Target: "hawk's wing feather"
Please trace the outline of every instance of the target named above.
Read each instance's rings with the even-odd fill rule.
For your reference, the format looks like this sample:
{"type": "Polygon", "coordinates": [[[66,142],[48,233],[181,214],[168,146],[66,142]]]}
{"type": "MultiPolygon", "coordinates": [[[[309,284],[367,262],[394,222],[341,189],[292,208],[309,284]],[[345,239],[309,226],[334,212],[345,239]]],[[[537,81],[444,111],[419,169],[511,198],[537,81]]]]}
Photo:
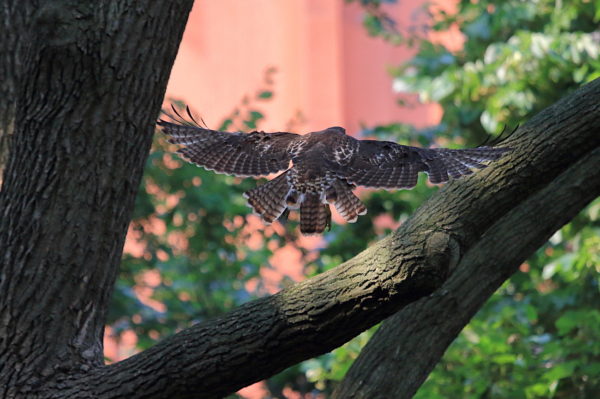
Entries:
{"type": "Polygon", "coordinates": [[[216,172],[240,176],[262,176],[288,169],[291,157],[288,151],[289,144],[301,136],[296,134],[283,132],[275,133],[254,132],[250,133],[234,133],[224,132],[207,129],[197,126],[186,126],[161,120],[157,123],[169,137],[169,142],[185,146],[177,151],[186,159],[195,164],[216,172]]]}
{"type": "Polygon", "coordinates": [[[351,183],[368,187],[395,188],[411,188],[416,185],[419,171],[428,173],[430,181],[436,184],[448,181],[449,177],[456,178],[473,173],[471,168],[483,168],[487,167],[482,162],[498,159],[510,149],[504,148],[483,147],[468,149],[426,149],[401,145],[389,141],[359,140],[360,144],[356,153],[347,168],[348,169],[340,174],[351,183]]]}

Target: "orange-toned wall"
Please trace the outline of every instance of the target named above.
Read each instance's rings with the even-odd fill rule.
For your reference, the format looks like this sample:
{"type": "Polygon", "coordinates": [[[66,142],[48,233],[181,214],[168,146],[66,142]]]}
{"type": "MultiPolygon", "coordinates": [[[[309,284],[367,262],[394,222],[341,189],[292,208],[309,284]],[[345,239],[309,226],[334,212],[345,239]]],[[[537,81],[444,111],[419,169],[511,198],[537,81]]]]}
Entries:
{"type": "MultiPolygon", "coordinates": [[[[291,118],[300,111],[306,121],[301,127],[301,131],[312,131],[335,125],[345,126],[351,135],[356,133],[361,123],[368,125],[400,121],[422,126],[434,124],[439,121],[440,111],[435,105],[417,106],[413,108],[399,107],[396,102],[399,95],[392,91],[392,81],[387,69],[408,59],[414,52],[404,47],[394,47],[379,38],[368,37],[362,23],[363,10],[355,3],[347,5],[341,0],[198,0],[192,11],[167,90],[167,96],[183,100],[200,113],[211,128],[217,126],[245,94],[253,94],[261,84],[265,70],[270,67],[277,67],[273,100],[260,106],[266,117],[261,129],[276,131],[284,129],[291,118]]],[[[403,30],[426,22],[424,13],[418,11],[424,0],[404,0],[385,8],[403,30]]]]}

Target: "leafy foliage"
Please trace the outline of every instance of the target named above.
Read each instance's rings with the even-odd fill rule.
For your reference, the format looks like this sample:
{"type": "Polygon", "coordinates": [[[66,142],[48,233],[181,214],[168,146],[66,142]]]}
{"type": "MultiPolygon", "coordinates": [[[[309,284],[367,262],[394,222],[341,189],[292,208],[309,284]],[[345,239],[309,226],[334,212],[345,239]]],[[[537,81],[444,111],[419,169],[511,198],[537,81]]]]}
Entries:
{"type": "Polygon", "coordinates": [[[425,40],[420,41],[420,51],[411,61],[397,69],[395,87],[397,91],[417,92],[422,101],[436,101],[444,108],[443,124],[455,135],[462,135],[471,140],[481,140],[488,133],[498,133],[507,125],[512,125],[550,105],[582,84],[600,76],[600,32],[596,31],[600,15],[597,10],[600,3],[582,0],[563,2],[544,0],[527,2],[512,0],[503,2],[483,1],[461,1],[456,15],[450,16],[442,12],[432,16],[435,21],[434,30],[445,30],[456,24],[465,38],[463,50],[453,53],[440,44],[425,40]]]}

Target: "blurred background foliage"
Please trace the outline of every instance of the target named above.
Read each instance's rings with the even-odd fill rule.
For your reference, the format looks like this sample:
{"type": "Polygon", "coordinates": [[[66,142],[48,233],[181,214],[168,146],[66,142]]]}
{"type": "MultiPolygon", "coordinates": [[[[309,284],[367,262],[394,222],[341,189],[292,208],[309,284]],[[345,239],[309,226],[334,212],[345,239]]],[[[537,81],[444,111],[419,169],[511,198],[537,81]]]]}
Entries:
{"type": "MultiPolygon", "coordinates": [[[[415,190],[390,192],[361,190],[360,194],[370,212],[351,225],[333,225],[317,249],[318,255],[299,246],[294,215],[288,222],[256,231],[257,217],[250,214],[241,193],[257,184],[251,180],[214,174],[181,161],[161,135],[157,135],[137,202],[129,235],[135,239],[125,256],[111,311],[110,325],[116,339],[123,331],[134,330],[140,350],[186,326],[218,315],[267,292],[261,284],[260,268],[269,268],[272,253],[288,243],[302,250],[308,277],[338,265],[390,232],[438,189],[427,184],[422,176],[415,190]]],[[[361,135],[414,145],[474,146],[507,128],[511,130],[537,112],[600,75],[600,0],[459,1],[456,13],[449,14],[434,7],[426,8],[433,22],[427,29],[440,32],[457,26],[464,38],[464,47],[454,52],[431,40],[423,28],[399,27],[385,12],[385,4],[396,0],[345,0],[359,2],[365,10],[364,24],[368,34],[381,37],[392,45],[405,44],[417,47],[417,53],[409,62],[394,69],[394,89],[399,92],[416,93],[421,101],[435,101],[444,108],[441,124],[421,131],[401,123],[380,126],[365,126],[361,135]]],[[[596,200],[533,255],[492,297],[458,337],[417,394],[415,398],[597,398],[600,393],[600,200],[596,200]]],[[[268,380],[267,385],[273,397],[285,397],[282,390],[289,388],[306,395],[328,394],[341,379],[373,332],[368,331],[329,354],[301,363],[268,380]]],[[[264,117],[259,105],[276,95],[270,69],[255,94],[244,97],[222,125],[210,128],[247,131],[256,129],[264,117]]]]}

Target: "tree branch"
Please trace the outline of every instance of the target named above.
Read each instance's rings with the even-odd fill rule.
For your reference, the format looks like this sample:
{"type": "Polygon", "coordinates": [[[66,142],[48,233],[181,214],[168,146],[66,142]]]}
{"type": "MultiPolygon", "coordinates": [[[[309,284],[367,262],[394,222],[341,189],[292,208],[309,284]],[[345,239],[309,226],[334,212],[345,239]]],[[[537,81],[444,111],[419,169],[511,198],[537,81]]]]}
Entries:
{"type": "MultiPolygon", "coordinates": [[[[117,364],[97,369],[61,387],[72,386],[71,397],[211,398],[223,396],[251,383],[267,377],[302,360],[329,351],[408,304],[432,292],[441,285],[457,263],[481,262],[482,251],[492,251],[500,226],[528,209],[539,192],[556,201],[568,197],[576,209],[584,205],[587,197],[578,191],[580,186],[569,186],[571,191],[553,190],[552,182],[572,167],[577,170],[589,164],[575,164],[599,146],[600,79],[589,84],[540,113],[515,133],[506,144],[515,150],[493,166],[466,179],[452,182],[426,203],[395,233],[336,268],[272,296],[248,303],[218,319],[192,327],[167,339],[154,347],[117,364]]],[[[531,251],[545,239],[551,230],[566,222],[565,216],[548,213],[549,218],[560,217],[546,227],[526,232],[531,236],[522,252],[531,251]]],[[[598,180],[597,174],[592,173],[587,179],[598,180]]],[[[597,180],[591,189],[597,191],[597,180]]]]}
{"type": "MultiPolygon", "coordinates": [[[[600,107],[598,103],[598,79],[539,114],[523,127],[535,136],[528,152],[513,154],[526,162],[531,159],[531,165],[517,173],[536,186],[530,187],[531,196],[521,203],[516,202],[510,212],[495,222],[461,260],[457,272],[452,275],[440,290],[443,295],[433,295],[408,306],[385,322],[363,350],[334,394],[333,398],[371,398],[386,397],[411,398],[439,360],[448,346],[476,312],[501,284],[516,271],[519,265],[547,240],[549,236],[570,220],[588,203],[600,195],[600,163],[598,149],[600,142],[600,107]],[[542,183],[552,177],[551,163],[557,165],[565,162],[573,165],[544,187],[542,183]],[[537,164],[540,156],[546,157],[550,163],[537,164]]],[[[515,191],[516,201],[523,197],[520,189],[515,191]]]]}
{"type": "Polygon", "coordinates": [[[597,148],[568,169],[548,185],[533,195],[491,226],[474,246],[470,248],[460,262],[456,271],[437,292],[406,307],[385,322],[371,339],[334,393],[333,398],[411,398],[438,362],[449,345],[486,301],[519,266],[557,230],[575,216],[579,211],[600,194],[600,148],[597,148]]]}

